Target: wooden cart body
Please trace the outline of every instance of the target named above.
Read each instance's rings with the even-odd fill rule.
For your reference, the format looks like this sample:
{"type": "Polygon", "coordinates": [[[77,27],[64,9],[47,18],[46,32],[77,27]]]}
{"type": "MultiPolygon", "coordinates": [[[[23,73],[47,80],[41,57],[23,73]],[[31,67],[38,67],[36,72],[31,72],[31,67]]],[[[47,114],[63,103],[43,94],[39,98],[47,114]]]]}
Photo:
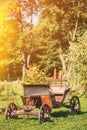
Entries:
{"type": "Polygon", "coordinates": [[[47,100],[49,103],[45,102],[44,103],[44,98],[48,97],[50,99],[50,86],[48,85],[29,85],[31,84],[27,85],[29,84],[25,85],[26,84],[23,85],[24,89],[24,96],[21,96],[23,103],[24,107],[25,106],[25,109],[29,107],[26,107],[27,106],[36,106],[36,108],[40,108],[42,104],[46,104],[50,105],[51,100],[50,102],[50,100],[47,100]]]}
{"type": "Polygon", "coordinates": [[[23,85],[24,89],[24,96],[22,96],[22,100],[24,105],[31,105],[29,104],[34,105],[36,105],[37,108],[41,108],[39,107],[43,104],[47,104],[51,109],[54,108],[61,107],[65,101],[66,101],[68,96],[70,93],[70,88],[64,87],[52,87],[48,85],[23,85]]]}

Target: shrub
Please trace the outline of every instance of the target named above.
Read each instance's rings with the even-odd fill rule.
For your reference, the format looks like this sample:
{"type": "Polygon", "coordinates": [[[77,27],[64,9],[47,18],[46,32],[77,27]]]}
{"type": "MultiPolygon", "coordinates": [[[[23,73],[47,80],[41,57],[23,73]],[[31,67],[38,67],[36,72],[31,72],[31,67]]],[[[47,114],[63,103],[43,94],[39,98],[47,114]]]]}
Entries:
{"type": "Polygon", "coordinates": [[[47,76],[46,76],[45,72],[41,71],[39,67],[35,65],[31,66],[30,65],[27,71],[26,70],[26,75],[25,76],[22,80],[22,83],[27,84],[48,84],[47,80],[47,76]]]}

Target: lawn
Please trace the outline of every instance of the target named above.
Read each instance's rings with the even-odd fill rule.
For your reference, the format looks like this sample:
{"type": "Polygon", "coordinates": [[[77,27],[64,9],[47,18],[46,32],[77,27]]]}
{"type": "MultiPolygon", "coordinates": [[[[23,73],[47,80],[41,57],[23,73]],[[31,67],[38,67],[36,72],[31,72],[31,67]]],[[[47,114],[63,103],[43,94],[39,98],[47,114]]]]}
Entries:
{"type": "Polygon", "coordinates": [[[38,118],[33,116],[29,116],[29,117],[28,119],[26,115],[22,116],[20,116],[19,119],[14,119],[6,120],[4,114],[0,115],[0,130],[59,130],[57,129],[62,130],[87,130],[87,98],[83,97],[81,99],[80,97],[81,105],[81,113],[78,115],[70,115],[69,110],[65,108],[53,109],[51,115],[51,120],[48,122],[44,122],[46,123],[39,124],[38,119],[38,118]]]}

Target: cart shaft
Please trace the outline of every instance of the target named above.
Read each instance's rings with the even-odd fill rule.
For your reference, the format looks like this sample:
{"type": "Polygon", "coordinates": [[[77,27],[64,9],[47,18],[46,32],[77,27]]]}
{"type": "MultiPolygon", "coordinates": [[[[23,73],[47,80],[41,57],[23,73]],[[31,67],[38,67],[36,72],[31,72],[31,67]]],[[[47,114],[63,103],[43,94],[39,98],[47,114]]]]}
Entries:
{"type": "Polygon", "coordinates": [[[38,116],[38,112],[32,110],[32,111],[27,112],[23,110],[18,111],[20,110],[18,110],[14,112],[16,116],[17,115],[31,115],[38,116]]]}

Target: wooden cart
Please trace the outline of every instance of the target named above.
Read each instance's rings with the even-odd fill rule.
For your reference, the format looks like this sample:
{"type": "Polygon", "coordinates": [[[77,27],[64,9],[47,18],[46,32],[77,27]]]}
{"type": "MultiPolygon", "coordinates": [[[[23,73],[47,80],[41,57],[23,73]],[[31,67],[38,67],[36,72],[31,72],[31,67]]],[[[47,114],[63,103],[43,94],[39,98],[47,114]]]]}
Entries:
{"type": "Polygon", "coordinates": [[[75,114],[79,112],[80,110],[80,102],[78,97],[77,96],[73,96],[70,100],[70,101],[69,105],[66,105],[66,100],[67,102],[68,97],[70,94],[71,93],[70,88],[64,87],[52,87],[48,85],[34,85],[26,84],[28,85],[23,85],[24,89],[24,96],[21,96],[23,103],[23,107],[21,107],[21,110],[18,110],[18,108],[16,104],[14,103],[10,103],[7,107],[5,113],[6,119],[14,118],[18,118],[18,115],[32,115],[37,116],[40,123],[44,122],[45,121],[50,119],[51,115],[51,111],[53,108],[66,107],[70,109],[73,114],[75,114]],[[38,108],[38,112],[37,110],[36,108],[38,108]]]}

